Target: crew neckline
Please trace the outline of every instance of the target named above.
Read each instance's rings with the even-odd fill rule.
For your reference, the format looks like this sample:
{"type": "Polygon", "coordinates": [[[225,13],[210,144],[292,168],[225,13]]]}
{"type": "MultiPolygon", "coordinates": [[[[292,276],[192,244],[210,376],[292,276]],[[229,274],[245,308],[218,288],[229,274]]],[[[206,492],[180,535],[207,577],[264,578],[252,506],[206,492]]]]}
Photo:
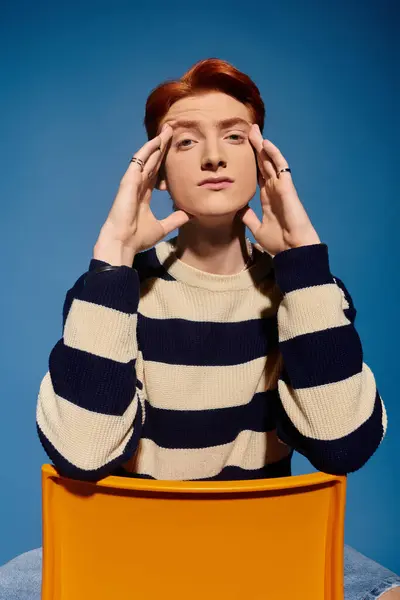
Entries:
{"type": "Polygon", "coordinates": [[[245,289],[255,285],[264,278],[270,271],[272,267],[272,256],[258,248],[255,244],[251,243],[253,251],[254,261],[252,265],[246,270],[233,274],[214,274],[203,271],[185,263],[176,256],[176,248],[177,236],[168,240],[164,240],[158,243],[155,247],[156,254],[160,263],[167,272],[175,279],[191,286],[207,289],[214,291],[225,291],[245,289]]]}

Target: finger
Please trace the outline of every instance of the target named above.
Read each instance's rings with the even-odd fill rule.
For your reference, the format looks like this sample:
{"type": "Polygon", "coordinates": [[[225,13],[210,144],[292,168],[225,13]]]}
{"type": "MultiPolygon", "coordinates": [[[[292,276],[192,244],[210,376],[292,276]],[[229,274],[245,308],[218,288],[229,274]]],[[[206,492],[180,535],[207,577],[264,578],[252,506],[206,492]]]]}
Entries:
{"type": "Polygon", "coordinates": [[[259,128],[253,125],[250,130],[248,138],[253,146],[254,147],[257,163],[263,177],[266,180],[272,177],[276,177],[276,171],[274,166],[271,160],[266,152],[263,147],[263,139],[261,134],[259,128]]]}
{"type": "Polygon", "coordinates": [[[172,136],[172,128],[168,126],[171,130],[171,135],[161,140],[161,144],[159,149],[150,156],[144,167],[143,172],[143,180],[145,184],[149,183],[153,186],[157,178],[157,174],[164,159],[170,147],[170,143],[172,136]]]}
{"type": "Polygon", "coordinates": [[[270,178],[276,178],[276,172],[275,168],[273,164],[266,154],[263,148],[260,152],[257,152],[257,161],[262,175],[265,181],[270,178]]]}
{"type": "MultiPolygon", "coordinates": [[[[159,149],[161,145],[161,153],[163,152],[169,140],[172,136],[172,128],[168,125],[159,135],[146,142],[133,156],[143,161],[144,165],[143,172],[146,167],[147,162],[152,155],[155,155],[155,160],[157,163],[158,155],[160,153],[159,149]]],[[[141,182],[143,178],[141,166],[136,162],[130,162],[130,163],[120,183],[131,182],[141,182]],[[139,173],[140,177],[137,177],[139,173]]]]}
{"type": "MultiPolygon", "coordinates": [[[[283,156],[279,149],[268,139],[264,139],[262,143],[263,148],[266,154],[272,161],[275,166],[277,172],[281,170],[289,167],[288,163],[283,156]]],[[[290,172],[288,172],[290,176],[290,172]]]]}
{"type": "Polygon", "coordinates": [[[261,188],[263,187],[265,183],[265,179],[264,179],[262,174],[260,170],[257,178],[259,187],[261,188]]]}

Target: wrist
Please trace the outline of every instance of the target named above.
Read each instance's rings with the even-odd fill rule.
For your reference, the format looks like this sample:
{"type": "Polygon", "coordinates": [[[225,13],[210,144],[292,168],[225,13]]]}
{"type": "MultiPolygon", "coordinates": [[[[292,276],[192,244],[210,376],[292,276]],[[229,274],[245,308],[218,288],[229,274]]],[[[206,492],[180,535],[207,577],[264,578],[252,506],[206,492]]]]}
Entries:
{"type": "Polygon", "coordinates": [[[93,249],[93,258],[107,263],[113,266],[125,266],[132,267],[135,255],[134,249],[124,247],[121,243],[113,242],[97,242],[93,249]]]}
{"type": "Polygon", "coordinates": [[[287,250],[309,246],[314,245],[322,243],[317,233],[315,231],[305,236],[303,236],[299,239],[287,245],[287,247],[283,250],[287,250]]]}

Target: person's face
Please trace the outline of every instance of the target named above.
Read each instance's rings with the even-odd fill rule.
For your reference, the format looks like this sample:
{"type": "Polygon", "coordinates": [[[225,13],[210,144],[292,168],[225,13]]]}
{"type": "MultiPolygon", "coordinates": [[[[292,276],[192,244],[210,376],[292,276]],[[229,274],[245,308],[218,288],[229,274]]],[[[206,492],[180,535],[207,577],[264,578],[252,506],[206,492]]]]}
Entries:
{"type": "Polygon", "coordinates": [[[248,133],[253,121],[250,112],[245,105],[230,96],[220,92],[212,92],[205,94],[182,99],[174,103],[161,121],[160,129],[166,121],[173,127],[173,135],[169,142],[162,171],[162,176],[157,187],[161,190],[168,190],[177,208],[199,217],[234,215],[250,201],[257,189],[257,166],[254,148],[248,138],[248,133]],[[227,188],[217,190],[198,185],[203,180],[210,177],[228,177],[235,181],[227,188]],[[220,126],[217,121],[241,117],[245,122],[220,126]],[[195,120],[199,122],[198,126],[179,126],[178,120],[195,120]]]}

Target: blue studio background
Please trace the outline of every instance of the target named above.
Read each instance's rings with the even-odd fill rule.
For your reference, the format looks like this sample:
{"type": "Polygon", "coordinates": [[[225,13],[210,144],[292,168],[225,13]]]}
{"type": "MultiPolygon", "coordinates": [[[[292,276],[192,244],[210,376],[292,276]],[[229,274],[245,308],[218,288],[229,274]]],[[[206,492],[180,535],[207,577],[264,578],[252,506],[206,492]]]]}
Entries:
{"type": "MultiPolygon", "coordinates": [[[[50,351],[61,336],[62,308],[66,291],[88,267],[94,243],[108,213],[132,154],[147,141],[143,124],[145,101],[152,88],[166,79],[178,78],[199,59],[210,57],[224,58],[249,75],[259,87],[267,109],[264,136],[277,145],[289,163],[298,193],[322,241],[328,244],[331,270],[346,283],[358,311],[356,326],[364,348],[364,358],[374,373],[388,413],[388,432],[377,452],[361,470],[348,476],[345,542],[395,572],[400,573],[399,534],[399,427],[397,326],[398,306],[398,241],[399,197],[394,175],[398,133],[398,82],[395,33],[399,23],[396,2],[340,0],[323,4],[311,1],[259,2],[139,3],[124,1],[16,2],[2,2],[0,17],[1,92],[0,96],[1,308],[1,377],[2,387],[0,433],[1,479],[0,512],[0,565],[23,552],[41,546],[41,465],[49,460],[36,436],[35,417],[38,388],[47,369],[50,351]]],[[[172,205],[166,192],[153,192],[154,212],[161,218],[170,213],[172,205]]],[[[294,453],[293,475],[316,471],[305,458],[294,453]]],[[[258,192],[251,204],[260,217],[258,192]]]]}

